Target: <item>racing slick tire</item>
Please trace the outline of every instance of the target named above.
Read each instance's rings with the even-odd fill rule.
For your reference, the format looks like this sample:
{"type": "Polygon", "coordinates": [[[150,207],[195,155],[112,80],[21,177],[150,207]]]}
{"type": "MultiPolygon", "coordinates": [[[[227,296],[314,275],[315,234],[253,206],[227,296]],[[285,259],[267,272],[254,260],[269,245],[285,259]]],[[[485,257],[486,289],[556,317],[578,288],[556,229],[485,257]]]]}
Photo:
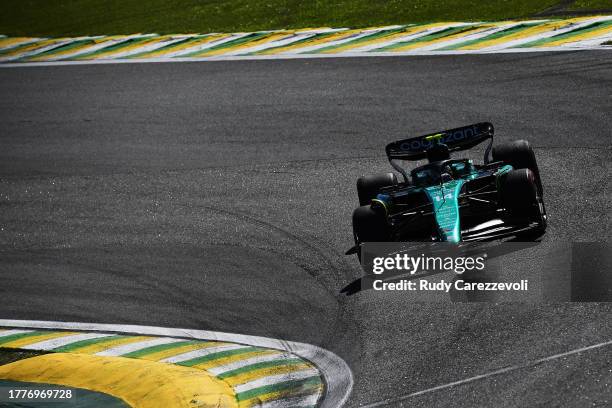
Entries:
{"type": "Polygon", "coordinates": [[[521,236],[533,238],[543,234],[547,225],[547,218],[543,202],[541,197],[538,193],[535,174],[529,169],[523,168],[524,169],[512,170],[503,176],[502,184],[500,190],[500,195],[501,201],[511,217],[519,219],[538,222],[538,226],[525,233],[521,234],[521,236]]]}
{"type": "Polygon", "coordinates": [[[518,140],[510,143],[498,145],[494,147],[492,153],[493,161],[501,161],[506,163],[512,165],[515,170],[522,169],[529,169],[533,172],[539,196],[543,198],[543,189],[540,177],[540,173],[534,151],[526,140],[518,140]]]}
{"type": "Polygon", "coordinates": [[[353,214],[353,229],[356,241],[356,243],[367,242],[385,242],[390,240],[390,229],[385,216],[382,212],[374,209],[369,205],[365,205],[356,209],[353,214]]]}
{"type": "Polygon", "coordinates": [[[360,261],[361,259],[361,253],[359,244],[365,242],[386,242],[391,240],[391,231],[384,214],[374,209],[369,205],[358,207],[353,213],[353,231],[355,243],[358,249],[357,254],[360,261]]]}
{"type": "Polygon", "coordinates": [[[373,198],[375,198],[379,191],[384,187],[393,186],[398,184],[397,176],[393,173],[386,173],[382,174],[379,174],[361,177],[357,181],[357,189],[360,206],[364,206],[370,203],[373,198]]]}

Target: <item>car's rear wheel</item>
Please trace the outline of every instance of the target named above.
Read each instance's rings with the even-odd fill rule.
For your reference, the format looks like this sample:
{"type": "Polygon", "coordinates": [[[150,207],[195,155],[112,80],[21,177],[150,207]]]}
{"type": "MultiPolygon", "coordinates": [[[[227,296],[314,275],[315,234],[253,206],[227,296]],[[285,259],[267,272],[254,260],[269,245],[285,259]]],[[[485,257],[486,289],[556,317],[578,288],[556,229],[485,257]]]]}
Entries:
{"type": "MultiPolygon", "coordinates": [[[[358,208],[354,211],[352,220],[355,243],[358,247],[362,242],[386,242],[391,240],[391,230],[388,224],[385,214],[380,211],[373,209],[369,204],[358,208]]],[[[360,249],[357,253],[360,260],[361,258],[360,249]]]]}
{"type": "Polygon", "coordinates": [[[363,206],[370,204],[371,200],[376,197],[381,189],[385,187],[393,186],[398,184],[397,176],[393,173],[386,173],[382,174],[379,174],[361,177],[357,180],[357,189],[360,205],[363,206]]]}
{"type": "Polygon", "coordinates": [[[524,140],[518,140],[513,142],[496,146],[493,148],[492,155],[494,161],[501,161],[506,163],[512,165],[515,170],[522,169],[527,169],[531,170],[534,176],[539,197],[543,197],[543,189],[540,177],[540,174],[535,154],[528,142],[524,140]]]}

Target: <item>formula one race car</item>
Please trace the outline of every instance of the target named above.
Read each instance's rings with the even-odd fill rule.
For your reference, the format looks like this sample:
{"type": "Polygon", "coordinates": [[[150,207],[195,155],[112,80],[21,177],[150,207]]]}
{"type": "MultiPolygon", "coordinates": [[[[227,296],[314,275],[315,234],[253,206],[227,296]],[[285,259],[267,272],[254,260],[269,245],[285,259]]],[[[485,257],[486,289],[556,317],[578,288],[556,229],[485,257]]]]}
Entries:
{"type": "Polygon", "coordinates": [[[491,123],[479,123],[473,125],[391,143],[385,147],[390,164],[403,176],[401,181],[392,173],[361,177],[356,181],[360,206],[353,212],[353,226],[355,246],[346,253],[360,253],[361,244],[365,242],[411,241],[426,242],[444,242],[483,241],[512,237],[521,240],[533,240],[545,232],[547,221],[539,170],[534,153],[527,141],[521,140],[493,147],[490,161],[494,130],[491,123]],[[475,164],[471,159],[451,159],[450,153],[469,149],[489,139],[485,152],[483,164],[475,164]],[[416,161],[427,158],[428,163],[413,169],[409,174],[399,161],[416,161]]]}

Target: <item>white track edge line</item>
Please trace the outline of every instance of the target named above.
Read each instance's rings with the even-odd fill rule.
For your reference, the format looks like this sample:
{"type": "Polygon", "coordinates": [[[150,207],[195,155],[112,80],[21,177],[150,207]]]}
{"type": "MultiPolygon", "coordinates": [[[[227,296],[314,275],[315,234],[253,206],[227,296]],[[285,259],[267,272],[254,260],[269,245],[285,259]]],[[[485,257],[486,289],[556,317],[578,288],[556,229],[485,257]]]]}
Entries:
{"type": "Polygon", "coordinates": [[[501,374],[538,365],[542,363],[599,348],[612,345],[612,340],[607,341],[588,346],[583,347],[541,358],[525,363],[506,367],[475,376],[426,389],[402,396],[372,403],[360,406],[363,408],[374,408],[396,403],[417,396],[456,386],[461,385],[501,374]]]}
{"type": "Polygon", "coordinates": [[[129,333],[160,336],[190,338],[194,339],[233,342],[259,347],[263,347],[290,352],[313,363],[322,375],[326,385],[326,390],[324,398],[321,402],[320,408],[337,408],[343,406],[351,393],[353,385],[353,376],[350,368],[345,361],[333,353],[322,348],[308,344],[256,336],[201,330],[132,325],[105,324],[74,322],[60,322],[0,319],[0,326],[19,328],[28,328],[74,330],[129,333]]]}

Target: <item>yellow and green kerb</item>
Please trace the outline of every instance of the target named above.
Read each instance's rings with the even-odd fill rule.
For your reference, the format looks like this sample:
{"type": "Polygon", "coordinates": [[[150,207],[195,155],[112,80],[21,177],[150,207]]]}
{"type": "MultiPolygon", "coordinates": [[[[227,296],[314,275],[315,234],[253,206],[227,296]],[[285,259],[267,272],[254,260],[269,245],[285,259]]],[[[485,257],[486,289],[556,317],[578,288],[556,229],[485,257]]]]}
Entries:
{"type": "Polygon", "coordinates": [[[372,55],[406,55],[422,53],[467,53],[548,50],[546,51],[592,48],[603,49],[612,38],[612,16],[603,15],[572,18],[490,22],[444,22],[424,24],[411,24],[358,29],[334,28],[265,31],[245,33],[143,34],[65,38],[54,38],[0,37],[0,63],[24,62],[37,63],[49,63],[124,60],[153,61],[179,59],[189,60],[235,58],[263,58],[311,56],[372,55]]]}
{"type": "Polygon", "coordinates": [[[325,391],[322,375],[312,363],[290,352],[229,342],[185,339],[180,338],[93,332],[25,329],[0,329],[0,354],[22,351],[36,351],[42,354],[22,358],[0,366],[0,385],[13,384],[40,384],[64,386],[99,394],[90,399],[100,404],[101,398],[107,398],[105,405],[140,407],[215,407],[219,408],[276,407],[317,407],[325,391]]]}

